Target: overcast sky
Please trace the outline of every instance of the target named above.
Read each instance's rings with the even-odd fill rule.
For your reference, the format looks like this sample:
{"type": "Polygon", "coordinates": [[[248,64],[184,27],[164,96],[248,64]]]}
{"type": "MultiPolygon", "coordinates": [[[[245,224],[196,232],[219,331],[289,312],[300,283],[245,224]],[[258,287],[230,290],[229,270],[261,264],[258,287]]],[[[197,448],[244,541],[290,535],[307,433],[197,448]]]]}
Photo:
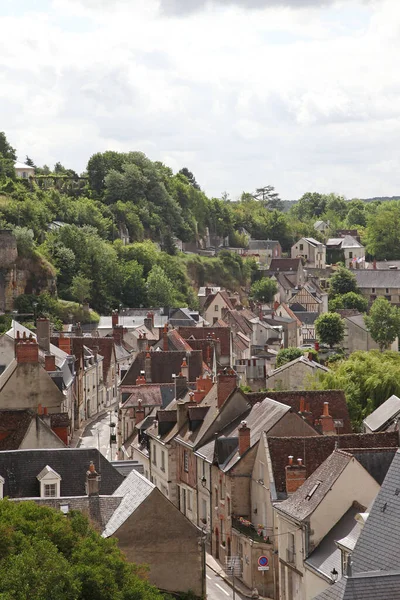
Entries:
{"type": "Polygon", "coordinates": [[[218,196],[225,190],[233,197],[271,183],[284,199],[296,199],[306,191],[337,192],[350,198],[400,194],[400,65],[400,1],[392,0],[114,0],[0,0],[0,127],[23,160],[27,153],[39,165],[59,162],[82,173],[92,153],[109,149],[124,151],[139,150],[177,170],[187,165],[207,194],[218,196]]]}

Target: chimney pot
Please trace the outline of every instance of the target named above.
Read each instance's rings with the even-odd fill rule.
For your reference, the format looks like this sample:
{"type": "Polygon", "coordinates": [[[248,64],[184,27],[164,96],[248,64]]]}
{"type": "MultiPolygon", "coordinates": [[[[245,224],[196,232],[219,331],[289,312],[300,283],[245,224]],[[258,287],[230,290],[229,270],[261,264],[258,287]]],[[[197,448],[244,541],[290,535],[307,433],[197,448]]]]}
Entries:
{"type": "Polygon", "coordinates": [[[300,406],[299,411],[300,413],[304,413],[305,409],[305,402],[304,397],[301,397],[300,400],[300,406]]]}
{"type": "Polygon", "coordinates": [[[49,354],[45,355],[45,370],[49,372],[53,372],[57,370],[56,369],[55,355],[54,355],[49,354]]]}
{"type": "Polygon", "coordinates": [[[239,456],[243,456],[243,455],[250,447],[250,429],[247,425],[247,421],[242,421],[239,428],[238,432],[239,442],[239,456]]]}
{"type": "Polygon", "coordinates": [[[99,495],[99,485],[100,477],[96,471],[92,460],[89,465],[89,468],[86,474],[86,488],[88,496],[90,497],[99,495]]]}
{"type": "Polygon", "coordinates": [[[293,458],[294,458],[291,454],[288,458],[289,462],[288,463],[290,466],[293,465],[293,458]]]}

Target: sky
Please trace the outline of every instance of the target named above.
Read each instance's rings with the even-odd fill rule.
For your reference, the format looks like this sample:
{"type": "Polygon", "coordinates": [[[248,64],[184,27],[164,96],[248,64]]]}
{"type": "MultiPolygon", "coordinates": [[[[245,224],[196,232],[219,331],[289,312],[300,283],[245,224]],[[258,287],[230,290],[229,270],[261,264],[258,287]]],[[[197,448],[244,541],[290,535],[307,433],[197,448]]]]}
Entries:
{"type": "Polygon", "coordinates": [[[400,50],[400,2],[396,0],[36,0],[0,0],[0,127],[23,161],[28,154],[38,165],[60,163],[81,173],[93,153],[110,149],[121,151],[142,150],[151,160],[161,160],[175,171],[188,166],[207,195],[219,197],[226,191],[232,199],[266,185],[273,185],[283,199],[298,199],[304,192],[340,193],[349,198],[400,195],[400,70],[397,62],[400,50]]]}

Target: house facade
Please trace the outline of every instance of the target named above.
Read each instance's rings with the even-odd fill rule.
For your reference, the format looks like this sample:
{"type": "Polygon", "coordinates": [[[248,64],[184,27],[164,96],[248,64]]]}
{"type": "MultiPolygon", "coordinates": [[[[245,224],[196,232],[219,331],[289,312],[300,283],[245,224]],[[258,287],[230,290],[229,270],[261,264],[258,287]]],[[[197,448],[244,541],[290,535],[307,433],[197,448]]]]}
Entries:
{"type": "Polygon", "coordinates": [[[360,242],[350,235],[344,235],[344,237],[338,238],[331,238],[326,241],[326,258],[328,264],[335,264],[339,262],[343,262],[347,268],[361,269],[365,269],[365,248],[360,242]]]}
{"type": "Polygon", "coordinates": [[[309,238],[303,237],[291,247],[291,257],[294,258],[300,257],[304,260],[307,267],[314,268],[325,268],[326,264],[326,246],[314,238],[309,238]]]}

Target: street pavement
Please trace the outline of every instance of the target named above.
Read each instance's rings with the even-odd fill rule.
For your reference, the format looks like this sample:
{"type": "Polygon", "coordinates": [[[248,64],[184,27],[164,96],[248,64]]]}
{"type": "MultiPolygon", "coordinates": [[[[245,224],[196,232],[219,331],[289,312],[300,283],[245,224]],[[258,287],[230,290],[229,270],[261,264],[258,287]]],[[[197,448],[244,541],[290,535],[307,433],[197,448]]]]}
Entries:
{"type": "Polygon", "coordinates": [[[76,447],[87,448],[96,448],[110,461],[116,459],[117,451],[117,447],[116,443],[110,444],[110,420],[117,425],[118,417],[113,408],[108,411],[86,427],[76,447]]]}
{"type": "MultiPolygon", "coordinates": [[[[224,600],[233,599],[233,589],[217,574],[211,569],[207,565],[206,574],[207,596],[207,600],[224,600]]],[[[235,593],[235,597],[239,600],[247,600],[245,596],[241,595],[236,589],[235,593]]]]}

